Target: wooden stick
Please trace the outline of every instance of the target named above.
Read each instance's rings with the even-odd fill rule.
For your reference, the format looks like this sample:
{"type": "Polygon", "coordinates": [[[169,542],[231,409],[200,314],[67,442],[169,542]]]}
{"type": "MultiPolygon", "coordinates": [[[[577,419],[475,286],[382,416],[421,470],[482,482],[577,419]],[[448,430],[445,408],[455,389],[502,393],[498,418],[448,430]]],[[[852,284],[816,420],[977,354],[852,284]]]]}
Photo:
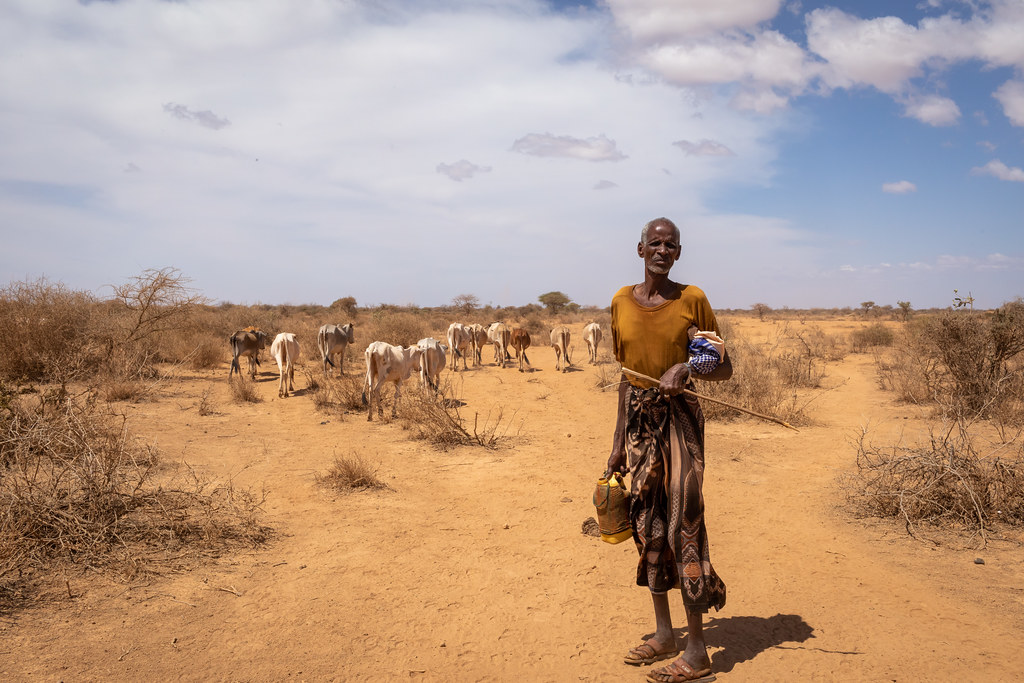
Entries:
{"type": "MultiPolygon", "coordinates": [[[[776,423],[793,430],[799,432],[799,430],[786,422],[777,418],[759,413],[733,404],[726,401],[706,396],[691,390],[683,388],[683,393],[704,400],[714,402],[753,416],[776,423]]],[[[660,384],[659,380],[644,374],[622,367],[622,372],[631,376],[651,382],[655,384],[660,384]]]]}

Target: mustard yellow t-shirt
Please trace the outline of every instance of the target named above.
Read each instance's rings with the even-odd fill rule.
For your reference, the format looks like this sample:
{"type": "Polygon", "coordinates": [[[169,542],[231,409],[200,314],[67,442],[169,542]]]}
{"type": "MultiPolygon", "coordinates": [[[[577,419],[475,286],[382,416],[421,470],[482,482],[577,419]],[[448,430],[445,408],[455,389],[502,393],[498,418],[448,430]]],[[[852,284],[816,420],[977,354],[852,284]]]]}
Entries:
{"type": "MultiPolygon", "coordinates": [[[[692,324],[702,331],[719,331],[714,313],[703,291],[694,285],[682,285],[676,297],[654,307],[641,306],[633,296],[633,285],[621,288],[613,297],[611,307],[612,343],[615,357],[622,366],[658,379],[672,366],[688,360],[688,329],[692,324]]],[[[649,382],[626,375],[631,383],[643,389],[653,385],[649,382]]]]}

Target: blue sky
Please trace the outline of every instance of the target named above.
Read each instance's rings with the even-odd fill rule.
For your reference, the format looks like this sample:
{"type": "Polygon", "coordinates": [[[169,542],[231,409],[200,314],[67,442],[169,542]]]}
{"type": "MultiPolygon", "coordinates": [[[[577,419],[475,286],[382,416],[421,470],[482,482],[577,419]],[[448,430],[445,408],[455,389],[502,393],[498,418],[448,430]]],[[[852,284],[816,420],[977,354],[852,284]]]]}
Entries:
{"type": "Polygon", "coordinates": [[[990,308],[1024,293],[1024,2],[1010,1],[820,2],[773,0],[424,1],[250,0],[83,2],[6,0],[0,14],[0,283],[45,277],[99,293],[147,268],[177,267],[211,299],[246,303],[323,303],[351,295],[360,303],[441,305],[466,292],[494,305],[523,305],[556,288],[583,304],[606,306],[616,288],[643,276],[635,245],[644,221],[668,215],[684,229],[684,255],[672,276],[704,287],[715,307],[832,307],[909,300],[917,308],[949,305],[955,288],[990,308]]]}

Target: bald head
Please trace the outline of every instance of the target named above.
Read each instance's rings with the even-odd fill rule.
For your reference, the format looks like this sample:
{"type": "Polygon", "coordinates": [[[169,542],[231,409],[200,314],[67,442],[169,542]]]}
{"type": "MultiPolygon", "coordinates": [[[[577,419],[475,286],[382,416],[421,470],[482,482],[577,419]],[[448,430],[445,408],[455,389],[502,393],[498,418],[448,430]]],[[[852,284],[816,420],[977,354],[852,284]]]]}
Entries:
{"type": "Polygon", "coordinates": [[[678,227],[669,219],[664,217],[660,217],[650,221],[642,227],[640,243],[646,246],[648,239],[648,235],[653,228],[660,225],[670,228],[673,232],[676,243],[681,242],[681,235],[678,227]]]}

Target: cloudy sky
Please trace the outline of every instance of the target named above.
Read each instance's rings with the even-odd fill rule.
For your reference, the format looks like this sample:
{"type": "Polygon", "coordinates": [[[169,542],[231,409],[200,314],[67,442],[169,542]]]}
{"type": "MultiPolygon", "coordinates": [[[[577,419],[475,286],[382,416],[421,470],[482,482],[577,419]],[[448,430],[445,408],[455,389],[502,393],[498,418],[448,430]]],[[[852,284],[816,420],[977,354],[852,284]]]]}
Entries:
{"type": "Polygon", "coordinates": [[[496,305],[521,305],[559,289],[581,304],[607,305],[614,290],[643,276],[635,248],[642,223],[664,214],[684,228],[684,257],[672,275],[703,287],[716,307],[848,306],[909,300],[917,308],[949,305],[955,288],[989,308],[1024,293],[1024,3],[1019,0],[589,0],[127,0],[121,1],[3,0],[0,11],[0,283],[43,277],[100,293],[147,268],[177,267],[214,301],[324,304],[351,295],[360,303],[443,305],[464,292],[496,305]]]}

